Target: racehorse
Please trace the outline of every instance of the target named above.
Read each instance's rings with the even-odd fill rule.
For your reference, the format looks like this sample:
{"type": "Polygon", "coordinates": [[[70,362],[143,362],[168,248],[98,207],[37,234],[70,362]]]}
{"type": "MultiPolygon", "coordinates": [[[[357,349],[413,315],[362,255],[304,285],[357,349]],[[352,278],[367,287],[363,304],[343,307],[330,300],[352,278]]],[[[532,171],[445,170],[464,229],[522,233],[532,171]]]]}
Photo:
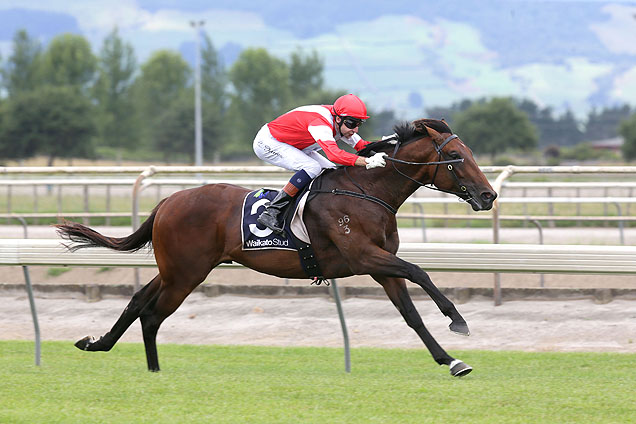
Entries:
{"type": "MultiPolygon", "coordinates": [[[[368,156],[380,152],[387,153],[387,167],[369,170],[359,167],[342,167],[320,175],[321,189],[305,207],[304,221],[323,276],[328,279],[368,274],[381,285],[408,325],[417,333],[437,363],[448,366],[453,377],[467,374],[473,369],[463,362],[450,356],[436,341],[424,325],[408,293],[405,278],[421,286],[450,320],[450,331],[469,336],[468,326],[452,302],[444,296],[422,269],[395,256],[399,245],[396,211],[415,190],[422,186],[454,194],[470,204],[475,211],[490,209],[497,195],[475,162],[472,152],[443,120],[421,119],[396,126],[397,140],[373,142],[357,154],[368,156]]],[[[78,223],[66,222],[57,226],[59,235],[74,242],[70,249],[99,246],[121,251],[136,251],[152,242],[159,274],[135,294],[111,330],[98,339],[87,336],[74,345],[85,351],[109,351],[132,323],[140,317],[148,370],[159,371],[156,337],[160,325],[206,277],[219,264],[233,261],[260,272],[284,278],[307,278],[296,252],[287,250],[242,250],[240,210],[248,189],[230,184],[212,184],[177,192],[159,202],[146,221],[130,236],[118,238],[108,237],[78,223]]]]}

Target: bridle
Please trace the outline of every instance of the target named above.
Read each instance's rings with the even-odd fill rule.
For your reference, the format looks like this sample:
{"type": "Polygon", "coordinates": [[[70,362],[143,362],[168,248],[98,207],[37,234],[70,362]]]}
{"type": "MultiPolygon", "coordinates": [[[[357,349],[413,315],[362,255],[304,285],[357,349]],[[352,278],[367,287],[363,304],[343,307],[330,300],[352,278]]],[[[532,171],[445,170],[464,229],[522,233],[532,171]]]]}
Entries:
{"type": "MultiPolygon", "coordinates": [[[[454,170],[453,164],[458,163],[463,163],[465,159],[446,159],[442,149],[450,142],[459,136],[453,134],[448,137],[439,145],[431,138],[431,140],[440,160],[429,162],[412,162],[394,158],[402,143],[398,137],[392,156],[386,156],[385,159],[391,162],[394,169],[398,174],[410,180],[418,185],[434,190],[456,195],[461,199],[467,201],[472,199],[469,197],[462,197],[467,195],[467,190],[466,186],[461,184],[454,170]],[[395,163],[420,166],[437,165],[430,183],[424,183],[420,182],[400,171],[395,165],[395,163]],[[456,192],[437,188],[434,183],[440,165],[446,165],[449,171],[459,186],[462,192],[456,192]]],[[[373,202],[382,206],[395,215],[398,211],[385,201],[374,196],[366,194],[364,189],[349,175],[347,167],[344,167],[345,174],[349,179],[361,192],[357,192],[335,188],[331,190],[310,189],[311,192],[318,193],[328,193],[336,195],[345,195],[373,202]]]]}
{"type": "Polygon", "coordinates": [[[391,162],[394,169],[398,174],[421,186],[429,189],[443,192],[455,195],[466,201],[471,200],[463,197],[467,194],[467,187],[461,183],[454,170],[453,164],[465,162],[463,158],[457,159],[446,159],[443,149],[448,143],[459,137],[455,134],[450,134],[439,146],[431,136],[431,141],[438,155],[439,160],[431,162],[414,162],[406,161],[394,158],[402,144],[399,138],[396,144],[392,156],[387,156],[385,159],[391,162]],[[437,165],[430,183],[423,183],[402,172],[396,167],[395,163],[422,166],[437,165]],[[434,184],[440,165],[447,165],[447,168],[455,180],[461,191],[457,192],[438,188],[434,184]]]}

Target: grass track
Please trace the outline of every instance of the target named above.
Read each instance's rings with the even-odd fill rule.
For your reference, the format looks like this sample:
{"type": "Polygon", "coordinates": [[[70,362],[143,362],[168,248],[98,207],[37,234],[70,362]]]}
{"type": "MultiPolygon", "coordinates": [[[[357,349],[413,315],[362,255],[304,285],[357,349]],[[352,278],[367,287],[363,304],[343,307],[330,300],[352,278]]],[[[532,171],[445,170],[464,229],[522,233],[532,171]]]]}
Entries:
{"type": "Polygon", "coordinates": [[[447,367],[437,367],[425,350],[373,349],[357,348],[352,351],[352,374],[344,374],[342,349],[167,345],[159,346],[162,373],[146,372],[142,344],[119,344],[109,353],[87,353],[75,349],[70,342],[47,342],[43,344],[42,367],[33,366],[33,342],[1,342],[0,347],[0,423],[377,423],[627,423],[636,421],[636,378],[633,373],[636,355],[628,354],[488,352],[480,351],[452,352],[476,369],[462,380],[450,377],[447,367]]]}

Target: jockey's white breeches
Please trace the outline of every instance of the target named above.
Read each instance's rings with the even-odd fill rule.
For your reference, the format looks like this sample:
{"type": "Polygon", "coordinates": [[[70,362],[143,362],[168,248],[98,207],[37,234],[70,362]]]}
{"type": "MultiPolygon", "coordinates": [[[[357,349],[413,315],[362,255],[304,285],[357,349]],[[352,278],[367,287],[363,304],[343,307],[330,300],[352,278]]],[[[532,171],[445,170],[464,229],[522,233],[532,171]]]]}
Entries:
{"type": "Polygon", "coordinates": [[[337,166],[319,153],[320,146],[316,143],[306,148],[301,150],[288,144],[281,142],[272,136],[267,125],[264,125],[259,131],[254,139],[253,146],[254,151],[260,159],[270,164],[275,165],[293,171],[304,170],[311,178],[315,178],[324,168],[334,168],[337,166]]]}

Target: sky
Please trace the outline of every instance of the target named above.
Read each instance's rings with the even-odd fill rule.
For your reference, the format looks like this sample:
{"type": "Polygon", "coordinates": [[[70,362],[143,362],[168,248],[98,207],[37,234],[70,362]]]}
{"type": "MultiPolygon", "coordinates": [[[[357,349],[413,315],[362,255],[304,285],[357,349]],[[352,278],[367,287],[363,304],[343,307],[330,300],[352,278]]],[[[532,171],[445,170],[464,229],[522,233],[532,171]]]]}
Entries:
{"type": "Polygon", "coordinates": [[[316,2],[281,0],[258,2],[251,0],[122,0],[118,1],[56,0],[0,0],[0,52],[5,60],[11,53],[11,40],[16,30],[23,28],[46,44],[55,36],[67,32],[81,34],[89,40],[97,54],[105,36],[117,25],[122,37],[133,45],[140,64],[158,49],[180,50],[188,60],[193,60],[195,33],[190,21],[204,21],[204,28],[229,67],[243,48],[264,47],[273,55],[286,59],[297,49],[317,51],[325,63],[324,75],[327,87],[353,92],[365,100],[374,110],[394,109],[399,118],[412,119],[424,117],[426,107],[447,106],[466,98],[474,99],[496,96],[511,96],[533,100],[542,107],[551,107],[557,115],[570,108],[581,119],[592,109],[625,104],[636,106],[636,1],[554,0],[395,0],[391,2],[376,0],[339,2],[331,0],[316,2]]]}

